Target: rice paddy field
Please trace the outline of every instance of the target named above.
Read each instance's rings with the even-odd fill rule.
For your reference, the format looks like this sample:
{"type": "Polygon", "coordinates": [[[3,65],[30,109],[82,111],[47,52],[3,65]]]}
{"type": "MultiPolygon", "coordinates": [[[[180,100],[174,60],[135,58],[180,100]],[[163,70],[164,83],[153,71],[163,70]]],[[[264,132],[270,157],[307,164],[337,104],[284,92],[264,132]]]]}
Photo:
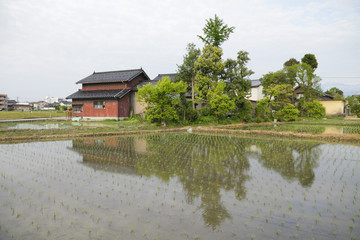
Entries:
{"type": "Polygon", "coordinates": [[[330,144],[311,141],[298,141],[218,135],[187,133],[169,133],[137,136],[121,136],[101,138],[87,138],[59,141],[0,144],[0,239],[360,239],[360,202],[359,198],[360,164],[360,146],[355,144],[330,144]]]}
{"type": "Polygon", "coordinates": [[[233,129],[254,130],[276,131],[280,131],[295,132],[302,133],[325,134],[360,134],[360,124],[348,125],[340,125],[318,124],[307,124],[299,122],[294,123],[287,123],[268,125],[248,126],[244,125],[243,127],[233,129]]]}

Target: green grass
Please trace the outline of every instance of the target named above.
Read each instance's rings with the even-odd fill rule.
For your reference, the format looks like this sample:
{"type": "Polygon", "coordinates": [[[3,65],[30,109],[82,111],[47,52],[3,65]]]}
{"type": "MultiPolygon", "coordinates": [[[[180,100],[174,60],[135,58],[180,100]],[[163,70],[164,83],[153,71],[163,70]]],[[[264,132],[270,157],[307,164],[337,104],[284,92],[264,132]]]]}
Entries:
{"type": "Polygon", "coordinates": [[[58,117],[65,117],[65,112],[61,111],[31,111],[33,112],[27,111],[0,111],[0,120],[20,119],[39,118],[58,117]]]}

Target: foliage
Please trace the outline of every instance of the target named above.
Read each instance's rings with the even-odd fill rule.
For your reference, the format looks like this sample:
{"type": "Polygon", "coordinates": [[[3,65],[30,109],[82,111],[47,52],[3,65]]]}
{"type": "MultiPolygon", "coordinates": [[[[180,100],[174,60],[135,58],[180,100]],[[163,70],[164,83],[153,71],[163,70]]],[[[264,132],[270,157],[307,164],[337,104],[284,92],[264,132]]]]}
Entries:
{"type": "Polygon", "coordinates": [[[252,103],[248,100],[244,100],[242,104],[239,106],[238,107],[238,114],[240,119],[246,122],[250,122],[252,119],[253,107],[252,103]]]}
{"type": "Polygon", "coordinates": [[[297,117],[298,117],[300,112],[295,106],[291,104],[287,104],[285,107],[275,113],[275,118],[280,120],[281,121],[295,121],[297,117]]]}
{"type": "Polygon", "coordinates": [[[343,91],[336,87],[334,87],[326,91],[325,92],[325,93],[330,95],[334,97],[334,99],[342,99],[342,100],[344,99],[343,92],[343,91]]]}
{"type": "Polygon", "coordinates": [[[291,101],[294,91],[293,87],[289,84],[280,84],[278,85],[270,85],[268,89],[266,89],[265,94],[267,96],[271,99],[271,105],[274,110],[279,110],[285,107],[286,105],[291,103],[291,101]]]}
{"type": "Polygon", "coordinates": [[[312,101],[314,102],[306,102],[305,105],[304,109],[306,117],[317,118],[321,118],[325,116],[325,107],[320,103],[316,101],[312,101]]]}
{"type": "Polygon", "coordinates": [[[199,93],[197,100],[201,102],[207,102],[208,91],[216,88],[217,83],[219,80],[225,68],[225,64],[222,59],[223,52],[220,48],[209,45],[206,45],[203,49],[202,53],[195,64],[195,68],[197,72],[195,79],[195,91],[199,93]]]}
{"type": "Polygon", "coordinates": [[[263,76],[260,80],[262,85],[264,89],[264,94],[270,88],[274,87],[275,85],[284,84],[288,84],[292,86],[293,87],[295,86],[295,82],[294,77],[288,75],[291,74],[292,74],[292,72],[281,70],[280,70],[276,72],[271,72],[267,74],[263,75],[263,76]]]}
{"type": "Polygon", "coordinates": [[[294,58],[290,58],[290,59],[286,61],[283,65],[283,67],[288,67],[293,65],[300,64],[300,62],[294,58]]]}
{"type": "Polygon", "coordinates": [[[240,109],[244,102],[245,98],[249,91],[251,87],[251,83],[248,79],[254,72],[246,67],[246,65],[250,59],[248,56],[248,52],[244,51],[238,51],[237,60],[227,59],[225,63],[225,69],[223,78],[226,83],[226,88],[225,90],[231,99],[234,99],[236,106],[240,109]]]}
{"type": "Polygon", "coordinates": [[[263,99],[260,99],[262,100],[258,101],[255,107],[255,112],[256,120],[257,122],[268,121],[271,119],[271,113],[269,107],[269,99],[267,98],[263,99]]]}
{"type": "Polygon", "coordinates": [[[313,100],[315,96],[321,92],[320,84],[321,78],[315,75],[314,71],[311,67],[311,66],[306,63],[300,63],[302,64],[298,64],[288,67],[287,66],[284,70],[288,73],[292,73],[290,74],[293,75],[293,81],[303,90],[304,96],[304,101],[305,103],[313,100]]]}
{"type": "Polygon", "coordinates": [[[194,95],[195,83],[195,78],[196,74],[195,63],[199,57],[201,53],[200,49],[196,48],[195,44],[191,43],[189,43],[186,48],[187,52],[185,56],[183,57],[183,61],[182,65],[178,65],[178,73],[175,78],[175,82],[179,81],[183,81],[187,84],[189,89],[191,89],[193,103],[192,104],[193,110],[195,107],[195,99],[194,95]]]}
{"type": "Polygon", "coordinates": [[[311,68],[315,71],[317,69],[318,65],[318,63],[314,54],[305,54],[303,58],[301,60],[302,63],[305,63],[311,66],[311,68]]]}
{"type": "Polygon", "coordinates": [[[179,118],[176,109],[180,102],[179,94],[186,92],[187,87],[185,83],[181,81],[176,83],[172,82],[169,77],[165,77],[155,85],[149,84],[145,85],[141,88],[138,88],[137,96],[140,102],[146,103],[146,118],[151,121],[156,122],[161,122],[165,127],[166,123],[164,122],[171,120],[178,120],[179,118]]]}
{"type": "Polygon", "coordinates": [[[192,106],[193,106],[193,102],[192,101],[188,101],[185,96],[185,93],[181,93],[180,95],[180,99],[179,103],[176,107],[177,112],[179,117],[179,120],[181,120],[183,124],[188,124],[189,122],[193,122],[197,119],[199,114],[192,106]]]}
{"type": "Polygon", "coordinates": [[[212,19],[206,20],[206,24],[204,28],[203,27],[204,36],[202,36],[198,35],[198,36],[205,44],[206,45],[211,45],[215,47],[220,47],[221,44],[228,39],[230,35],[236,27],[228,27],[228,25],[224,24],[223,20],[221,19],[220,19],[216,14],[214,19],[212,19]]]}
{"type": "Polygon", "coordinates": [[[222,81],[220,81],[214,90],[210,90],[207,97],[209,100],[209,105],[212,112],[216,117],[216,118],[218,122],[219,118],[232,111],[235,109],[235,104],[234,100],[231,100],[229,96],[225,94],[224,89],[225,91],[226,84],[222,81]]]}
{"type": "Polygon", "coordinates": [[[354,96],[350,96],[346,98],[347,102],[348,102],[351,113],[351,114],[356,115],[359,117],[360,113],[360,95],[358,96],[352,95],[354,96]]]}

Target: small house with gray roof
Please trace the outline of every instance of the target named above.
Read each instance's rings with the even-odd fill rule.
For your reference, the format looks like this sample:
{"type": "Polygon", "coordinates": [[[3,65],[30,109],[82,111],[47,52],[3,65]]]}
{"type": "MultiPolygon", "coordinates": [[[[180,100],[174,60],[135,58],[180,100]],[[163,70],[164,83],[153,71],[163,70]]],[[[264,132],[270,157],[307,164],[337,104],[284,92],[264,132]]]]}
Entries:
{"type": "Polygon", "coordinates": [[[82,88],[67,97],[66,99],[72,99],[73,115],[75,117],[81,117],[86,120],[92,120],[115,119],[120,120],[129,117],[133,101],[134,102],[136,86],[144,82],[150,81],[150,79],[143,69],[130,69],[132,70],[127,70],[104,72],[96,72],[75,83],[78,84],[82,84],[82,88]]]}

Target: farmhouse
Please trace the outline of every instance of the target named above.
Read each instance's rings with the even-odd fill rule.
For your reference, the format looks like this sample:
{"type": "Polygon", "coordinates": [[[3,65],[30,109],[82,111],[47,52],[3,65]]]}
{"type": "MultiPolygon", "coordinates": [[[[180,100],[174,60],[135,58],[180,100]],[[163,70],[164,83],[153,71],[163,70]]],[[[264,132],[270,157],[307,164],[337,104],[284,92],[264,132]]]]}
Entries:
{"type": "Polygon", "coordinates": [[[146,81],[150,81],[150,79],[143,69],[134,69],[130,70],[126,70],[105,72],[95,72],[89,76],[77,82],[76,84],[82,84],[82,88],[65,99],[72,99],[73,115],[75,117],[81,117],[85,120],[96,120],[113,119],[120,120],[129,117],[131,109],[136,101],[135,96],[136,86],[141,83],[146,81]]]}

